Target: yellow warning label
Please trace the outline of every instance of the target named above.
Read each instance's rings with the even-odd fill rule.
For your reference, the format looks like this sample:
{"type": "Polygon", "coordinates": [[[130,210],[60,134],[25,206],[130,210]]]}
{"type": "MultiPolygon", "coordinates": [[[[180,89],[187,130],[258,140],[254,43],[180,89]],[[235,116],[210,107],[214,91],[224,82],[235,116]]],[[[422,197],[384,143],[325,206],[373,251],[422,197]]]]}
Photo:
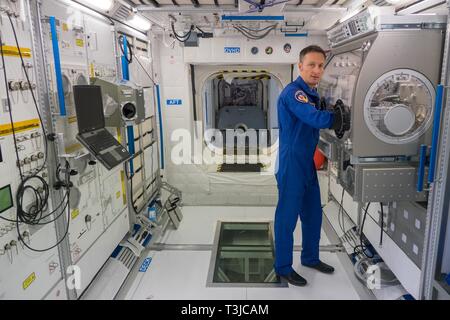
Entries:
{"type": "MultiPolygon", "coordinates": [[[[233,79],[246,80],[268,80],[272,78],[268,75],[259,75],[261,76],[257,76],[239,77],[233,77],[233,79]]],[[[220,75],[216,77],[219,79],[223,79],[223,75],[220,75]]]]}
{"type": "MultiPolygon", "coordinates": [[[[19,57],[19,49],[15,46],[10,46],[4,45],[3,47],[2,45],[3,54],[6,56],[12,56],[19,57]]],[[[21,53],[23,57],[31,57],[31,49],[29,48],[20,48],[20,53],[21,53]]]]}
{"type": "Polygon", "coordinates": [[[78,208],[76,209],[74,209],[71,213],[71,219],[74,220],[79,214],[80,213],[78,208]]]}
{"type": "MultiPolygon", "coordinates": [[[[30,120],[22,121],[14,123],[14,129],[15,133],[26,131],[38,128],[40,127],[40,124],[39,119],[32,119],[30,120]]],[[[12,128],[11,124],[6,124],[4,125],[0,125],[0,136],[6,136],[12,134],[12,128]]]]}
{"type": "Polygon", "coordinates": [[[65,152],[68,154],[72,153],[79,150],[80,148],[81,150],[82,145],[78,143],[76,143],[69,146],[66,146],[65,148],[65,152]]]}
{"type": "Polygon", "coordinates": [[[84,47],[84,40],[82,39],[76,39],[76,45],[80,47],[84,47]]]}
{"type": "Polygon", "coordinates": [[[117,139],[120,144],[121,142],[121,132],[120,128],[117,128],[117,139]]]}
{"type": "Polygon", "coordinates": [[[121,192],[119,191],[117,191],[116,195],[116,199],[119,199],[120,198],[121,192]]]}
{"type": "Polygon", "coordinates": [[[24,290],[25,290],[36,280],[36,276],[34,272],[23,281],[23,285],[22,285],[24,290]]]}
{"type": "Polygon", "coordinates": [[[240,72],[245,73],[267,73],[267,71],[265,70],[249,70],[243,69],[245,70],[221,70],[218,72],[225,73],[236,73],[240,72]]]}
{"type": "Polygon", "coordinates": [[[67,32],[68,31],[69,31],[68,25],[65,23],[63,23],[62,26],[63,31],[67,32]]]}
{"type": "Polygon", "coordinates": [[[122,169],[121,174],[122,191],[123,197],[123,204],[125,205],[127,201],[126,197],[125,180],[125,174],[123,170],[122,169]]]}
{"type": "Polygon", "coordinates": [[[89,67],[90,76],[91,78],[95,76],[94,64],[92,62],[89,67]]]}
{"type": "Polygon", "coordinates": [[[77,122],[77,117],[76,116],[72,116],[68,118],[68,123],[73,123],[77,122]]]}

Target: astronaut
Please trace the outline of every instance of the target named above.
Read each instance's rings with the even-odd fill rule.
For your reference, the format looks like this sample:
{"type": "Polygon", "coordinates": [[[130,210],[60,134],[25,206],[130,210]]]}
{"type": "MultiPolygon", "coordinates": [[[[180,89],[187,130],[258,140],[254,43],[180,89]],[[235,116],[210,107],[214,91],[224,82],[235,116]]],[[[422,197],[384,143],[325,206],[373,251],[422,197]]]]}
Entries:
{"type": "Polygon", "coordinates": [[[322,212],[319,185],[313,159],[314,154],[319,138],[319,130],[327,128],[334,129],[336,133],[341,134],[350,128],[350,120],[349,109],[341,103],[336,103],[333,109],[328,110],[320,98],[316,88],[323,74],[326,57],[324,50],[318,46],[311,45],[305,48],[300,53],[298,66],[300,75],[295,81],[286,86],[279,96],[278,102],[279,140],[280,144],[276,176],[279,197],[275,215],[275,261],[274,266],[276,274],[285,279],[291,284],[299,286],[305,286],[307,281],[293,270],[293,235],[299,216],[302,224],[302,241],[301,264],[324,273],[334,273],[334,268],[319,260],[319,244],[322,220],[322,212]]]}

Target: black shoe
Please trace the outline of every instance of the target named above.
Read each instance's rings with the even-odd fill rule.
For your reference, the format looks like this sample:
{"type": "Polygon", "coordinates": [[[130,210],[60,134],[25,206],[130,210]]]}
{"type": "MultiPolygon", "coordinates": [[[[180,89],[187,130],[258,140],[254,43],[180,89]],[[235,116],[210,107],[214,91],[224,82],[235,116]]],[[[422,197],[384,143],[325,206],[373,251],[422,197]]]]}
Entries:
{"type": "Polygon", "coordinates": [[[294,271],[293,270],[290,274],[285,276],[279,275],[279,277],[289,281],[287,282],[295,286],[305,286],[307,283],[306,279],[305,279],[298,274],[294,271]]]}
{"type": "Polygon", "coordinates": [[[330,274],[334,272],[334,268],[332,266],[325,264],[327,263],[320,262],[316,265],[312,266],[305,266],[307,267],[315,269],[323,273],[330,274]]]}

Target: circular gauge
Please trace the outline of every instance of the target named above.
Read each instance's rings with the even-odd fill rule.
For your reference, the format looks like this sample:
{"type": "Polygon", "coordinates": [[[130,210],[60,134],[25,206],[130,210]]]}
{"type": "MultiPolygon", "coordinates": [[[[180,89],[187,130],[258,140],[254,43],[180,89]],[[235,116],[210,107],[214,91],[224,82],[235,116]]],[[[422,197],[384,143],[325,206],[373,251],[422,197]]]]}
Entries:
{"type": "Polygon", "coordinates": [[[422,74],[416,71],[409,69],[397,69],[386,73],[379,77],[370,87],[366,95],[364,102],[364,119],[369,130],[379,139],[384,142],[391,144],[403,144],[408,143],[417,139],[428,129],[431,124],[435,95],[432,83],[422,74]]]}
{"type": "Polygon", "coordinates": [[[256,47],[252,47],[251,49],[251,53],[255,55],[259,52],[259,49],[256,47]]]}
{"type": "Polygon", "coordinates": [[[66,98],[68,98],[71,91],[71,82],[67,76],[68,75],[62,74],[62,80],[64,96],[66,98]]]}
{"type": "Polygon", "coordinates": [[[269,48],[268,46],[265,50],[266,54],[270,55],[271,54],[273,53],[273,48],[269,46],[269,48]]]}
{"type": "Polygon", "coordinates": [[[83,74],[81,74],[77,77],[76,84],[79,85],[87,85],[88,83],[87,79],[86,78],[83,74]]]}
{"type": "Polygon", "coordinates": [[[291,45],[288,43],[287,43],[283,46],[283,50],[287,53],[290,53],[291,49],[291,45]]]}

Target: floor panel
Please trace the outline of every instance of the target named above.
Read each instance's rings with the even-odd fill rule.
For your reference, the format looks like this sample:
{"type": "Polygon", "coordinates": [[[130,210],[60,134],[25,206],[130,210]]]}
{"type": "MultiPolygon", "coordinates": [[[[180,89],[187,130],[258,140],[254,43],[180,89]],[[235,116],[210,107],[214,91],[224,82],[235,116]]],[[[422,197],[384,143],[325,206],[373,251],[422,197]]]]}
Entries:
{"type": "MultiPolygon", "coordinates": [[[[167,250],[151,252],[152,261],[146,273],[139,273],[131,290],[127,295],[127,299],[165,299],[174,300],[193,299],[212,300],[279,299],[359,299],[359,298],[335,253],[325,252],[320,252],[321,260],[334,266],[336,270],[334,275],[326,275],[300,265],[300,252],[294,252],[294,268],[308,280],[308,285],[304,287],[291,286],[284,288],[206,287],[211,258],[211,251],[195,251],[192,247],[187,250],[167,250]]],[[[272,221],[275,207],[182,207],[184,218],[178,230],[169,230],[161,242],[169,244],[213,244],[217,224],[217,220],[228,221],[272,221]]],[[[299,223],[295,232],[295,245],[301,245],[301,229],[299,223]]],[[[331,244],[322,230],[321,245],[331,244]]]]}

